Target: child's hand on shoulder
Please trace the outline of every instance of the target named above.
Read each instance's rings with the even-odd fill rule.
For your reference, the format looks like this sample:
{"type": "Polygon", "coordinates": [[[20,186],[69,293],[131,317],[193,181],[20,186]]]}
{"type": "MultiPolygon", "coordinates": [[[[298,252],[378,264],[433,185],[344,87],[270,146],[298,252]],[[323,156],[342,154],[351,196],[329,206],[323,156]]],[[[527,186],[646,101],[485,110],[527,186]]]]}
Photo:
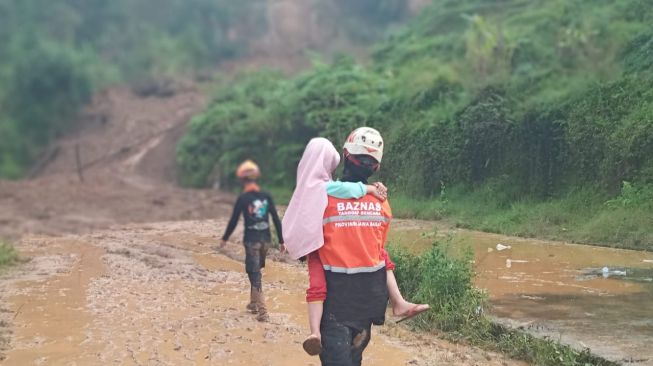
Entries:
{"type": "Polygon", "coordinates": [[[367,185],[367,193],[371,194],[383,201],[387,200],[387,189],[384,184],[380,182],[377,182],[371,185],[367,185]]]}

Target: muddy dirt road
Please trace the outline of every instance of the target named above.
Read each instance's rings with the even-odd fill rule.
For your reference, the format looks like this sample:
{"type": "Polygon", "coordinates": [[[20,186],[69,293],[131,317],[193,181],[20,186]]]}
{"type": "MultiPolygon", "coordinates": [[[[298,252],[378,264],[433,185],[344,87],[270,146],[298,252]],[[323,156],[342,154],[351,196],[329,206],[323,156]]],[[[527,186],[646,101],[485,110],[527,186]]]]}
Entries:
{"type": "MultiPolygon", "coordinates": [[[[28,180],[17,182],[0,181],[0,238],[13,242],[26,262],[0,275],[0,365],[27,365],[319,365],[319,360],[305,355],[300,346],[306,332],[304,292],[307,278],[305,268],[278,255],[267,267],[263,278],[271,311],[271,323],[260,324],[244,310],[249,292],[239,243],[231,243],[222,254],[213,249],[224,229],[234,196],[210,190],[187,190],[175,186],[175,145],[192,115],[201,110],[205,99],[196,88],[181,89],[166,97],[140,96],[125,88],[114,88],[97,95],[80,118],[78,131],[55,144],[28,180]],[[77,172],[76,149],[80,156],[83,180],[77,172]]],[[[503,356],[460,345],[454,345],[430,335],[412,333],[402,326],[395,326],[390,323],[375,330],[366,361],[366,365],[517,365],[503,356]]]]}
{"type": "MultiPolygon", "coordinates": [[[[17,245],[23,256],[32,260],[5,276],[0,283],[3,303],[1,313],[2,321],[11,324],[13,336],[9,345],[5,344],[3,365],[98,365],[102,364],[151,365],[319,365],[318,359],[309,357],[301,350],[301,342],[306,333],[305,313],[303,295],[306,279],[305,268],[275,252],[264,273],[265,289],[271,311],[271,322],[261,324],[245,311],[248,294],[247,278],[243,271],[241,245],[232,242],[218,254],[214,248],[219,233],[227,222],[207,220],[143,224],[95,232],[90,234],[55,237],[31,236],[25,238],[17,245]]],[[[410,333],[405,327],[393,325],[391,320],[387,326],[375,328],[372,345],[366,353],[366,365],[499,365],[516,364],[502,356],[442,341],[428,335],[410,333]]]]}

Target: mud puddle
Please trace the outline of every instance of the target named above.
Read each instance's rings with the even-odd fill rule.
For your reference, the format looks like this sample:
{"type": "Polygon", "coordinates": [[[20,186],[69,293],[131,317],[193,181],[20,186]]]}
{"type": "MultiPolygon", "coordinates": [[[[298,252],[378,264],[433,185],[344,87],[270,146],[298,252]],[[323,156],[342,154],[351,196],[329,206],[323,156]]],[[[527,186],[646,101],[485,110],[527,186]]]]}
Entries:
{"type": "MultiPolygon", "coordinates": [[[[304,292],[307,279],[304,267],[273,251],[264,274],[264,286],[271,317],[270,323],[259,323],[245,309],[249,295],[247,278],[243,270],[241,245],[231,242],[223,252],[216,253],[214,247],[224,222],[194,221],[142,225],[78,236],[27,238],[17,246],[22,255],[33,259],[15,278],[0,280],[3,293],[2,304],[13,332],[3,365],[247,365],[319,365],[319,359],[307,356],[300,347],[307,332],[304,292]]],[[[519,365],[499,355],[459,345],[454,345],[425,334],[417,335],[389,321],[388,326],[375,328],[371,344],[365,355],[365,365],[432,365],[439,364],[474,365],[519,365]]]]}
{"type": "Polygon", "coordinates": [[[621,361],[635,361],[641,365],[653,365],[653,352],[649,344],[653,334],[653,253],[517,238],[465,230],[437,232],[432,223],[399,221],[389,238],[417,253],[426,249],[437,239],[452,235],[452,251],[467,247],[473,248],[477,273],[476,286],[487,290],[492,304],[491,313],[502,321],[540,335],[559,339],[577,348],[591,348],[593,352],[610,359],[621,361]]]}

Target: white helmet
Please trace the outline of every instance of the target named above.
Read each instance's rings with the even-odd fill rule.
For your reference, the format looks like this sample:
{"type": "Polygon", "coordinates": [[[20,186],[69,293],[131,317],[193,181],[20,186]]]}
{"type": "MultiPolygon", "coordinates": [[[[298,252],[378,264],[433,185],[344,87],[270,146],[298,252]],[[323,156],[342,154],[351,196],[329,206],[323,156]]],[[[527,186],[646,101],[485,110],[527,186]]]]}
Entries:
{"type": "Polygon", "coordinates": [[[343,148],[348,153],[352,155],[367,155],[373,157],[380,163],[382,159],[384,144],[383,139],[377,130],[369,127],[360,127],[353,131],[346,140],[343,148]]]}

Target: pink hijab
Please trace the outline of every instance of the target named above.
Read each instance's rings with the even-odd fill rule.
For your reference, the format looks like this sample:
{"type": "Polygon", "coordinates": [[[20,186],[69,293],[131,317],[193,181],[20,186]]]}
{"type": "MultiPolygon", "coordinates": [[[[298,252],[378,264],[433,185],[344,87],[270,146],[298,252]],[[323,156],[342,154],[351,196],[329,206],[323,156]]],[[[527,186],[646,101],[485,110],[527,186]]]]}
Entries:
{"type": "Polygon", "coordinates": [[[326,185],[332,178],[332,173],[340,163],[340,156],[331,142],[324,138],[314,138],[308,143],[298,166],[296,187],[283,219],[283,235],[286,248],[293,259],[297,259],[310,253],[322,247],[324,243],[323,234],[323,217],[328,201],[326,185]]]}

